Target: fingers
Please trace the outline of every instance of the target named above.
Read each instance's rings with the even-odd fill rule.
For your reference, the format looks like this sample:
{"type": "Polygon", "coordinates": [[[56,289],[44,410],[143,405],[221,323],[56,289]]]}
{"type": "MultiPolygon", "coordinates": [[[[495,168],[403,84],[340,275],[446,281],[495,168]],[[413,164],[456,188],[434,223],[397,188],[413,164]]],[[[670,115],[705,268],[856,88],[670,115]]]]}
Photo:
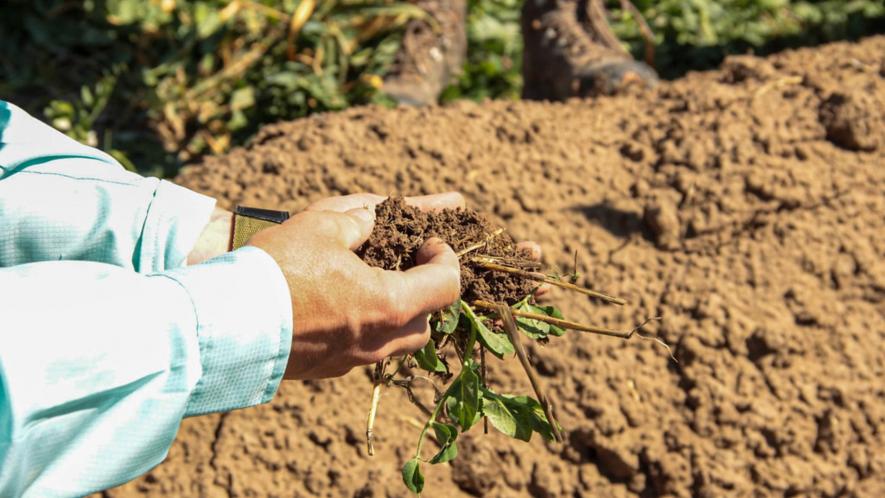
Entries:
{"type": "MultiPolygon", "coordinates": [[[[320,200],[310,205],[306,210],[313,211],[323,211],[346,212],[356,208],[373,208],[378,204],[384,201],[388,197],[375,194],[365,193],[332,197],[320,200]]],[[[466,204],[463,195],[457,192],[447,192],[445,193],[419,196],[405,197],[406,203],[423,210],[432,211],[446,209],[463,208],[466,204]]]]}
{"type": "Polygon", "coordinates": [[[526,252],[532,260],[536,261],[540,261],[542,256],[542,251],[540,245],[533,241],[525,241],[517,243],[517,248],[526,252]]]}
{"type": "Polygon", "coordinates": [[[331,239],[342,246],[354,250],[364,243],[372,233],[374,226],[374,209],[356,208],[343,213],[327,211],[305,211],[295,216],[283,224],[284,227],[298,227],[294,229],[302,236],[317,237],[324,239],[331,239]]]}
{"type": "Polygon", "coordinates": [[[346,245],[350,250],[355,250],[368,240],[374,228],[375,216],[375,212],[373,208],[361,208],[352,209],[347,211],[345,215],[351,219],[356,226],[356,230],[344,228],[341,240],[342,244],[346,245]]]}
{"type": "Polygon", "coordinates": [[[378,204],[384,201],[388,197],[379,195],[367,193],[361,193],[342,196],[331,197],[319,200],[306,208],[306,210],[313,211],[324,211],[345,212],[359,208],[368,208],[373,209],[378,204]]]}
{"type": "Polygon", "coordinates": [[[466,204],[465,198],[458,192],[448,192],[444,193],[420,196],[405,197],[406,203],[425,211],[435,211],[445,209],[451,209],[464,208],[466,204]]]}
{"type": "Polygon", "coordinates": [[[398,356],[412,353],[424,346],[430,338],[431,331],[429,321],[429,315],[423,314],[416,317],[407,324],[404,328],[399,331],[401,335],[396,339],[389,342],[383,350],[384,357],[391,356],[398,356]]]}
{"type": "Polygon", "coordinates": [[[423,244],[416,257],[417,266],[413,267],[405,272],[385,272],[397,287],[401,311],[406,318],[424,315],[448,306],[460,297],[460,266],[458,258],[450,246],[439,239],[433,238],[423,244]]]}

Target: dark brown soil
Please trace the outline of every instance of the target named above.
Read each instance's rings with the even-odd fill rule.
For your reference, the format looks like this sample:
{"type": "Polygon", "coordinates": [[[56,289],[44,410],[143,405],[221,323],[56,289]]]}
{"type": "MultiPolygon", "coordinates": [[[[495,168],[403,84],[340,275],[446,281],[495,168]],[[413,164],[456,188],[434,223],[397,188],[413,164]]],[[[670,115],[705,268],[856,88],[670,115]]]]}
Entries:
{"type": "Polygon", "coordinates": [[[428,238],[437,237],[448,243],[458,253],[480,243],[485,245],[461,258],[461,297],[468,302],[480,299],[492,302],[504,302],[514,304],[532,292],[537,286],[535,282],[517,276],[485,270],[470,259],[472,255],[494,256],[508,260],[525,260],[526,255],[517,248],[513,240],[506,232],[496,233],[496,229],[476,211],[468,209],[444,210],[437,212],[423,212],[406,204],[401,198],[392,198],[376,206],[376,225],[371,237],[357,252],[369,265],[391,270],[406,270],[414,266],[416,253],[428,238]]]}
{"type": "MultiPolygon", "coordinates": [[[[557,406],[566,444],[522,443],[474,428],[454,465],[428,466],[425,497],[556,497],[885,496],[885,232],[885,130],[880,123],[885,101],[885,36],[782,53],[769,58],[733,57],[718,71],[692,74],[646,93],[555,104],[535,102],[462,103],[445,108],[357,109],[266,127],[250,145],[183,171],[180,183],[218,197],[223,202],[296,210],[323,196],[364,191],[392,194],[417,194],[459,189],[472,207],[519,239],[536,239],[544,248],[545,266],[570,272],[576,250],[581,284],[629,299],[630,306],[608,306],[569,292],[550,297],[571,319],[626,330],[647,315],[665,318],[647,329],[673,346],[676,364],[651,341],[626,341],[570,332],[528,352],[557,406]]],[[[328,382],[285,383],[269,406],[186,420],[166,462],[141,479],[108,492],[108,496],[406,497],[398,470],[414,449],[422,414],[397,390],[385,391],[376,423],[376,457],[365,456],[364,423],[371,395],[365,369],[328,382]]],[[[517,361],[491,362],[490,379],[497,392],[530,392],[517,361]]]]}

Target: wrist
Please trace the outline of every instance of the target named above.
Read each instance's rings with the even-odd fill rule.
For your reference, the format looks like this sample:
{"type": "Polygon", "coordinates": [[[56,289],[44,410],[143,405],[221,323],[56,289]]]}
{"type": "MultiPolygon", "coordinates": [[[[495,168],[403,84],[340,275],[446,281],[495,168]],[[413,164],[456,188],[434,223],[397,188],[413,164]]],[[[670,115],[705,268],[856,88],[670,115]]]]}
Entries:
{"type": "Polygon", "coordinates": [[[213,212],[208,223],[199,237],[194,247],[188,255],[187,260],[187,265],[194,265],[213,258],[229,251],[230,238],[233,213],[224,209],[216,207],[213,212]]]}

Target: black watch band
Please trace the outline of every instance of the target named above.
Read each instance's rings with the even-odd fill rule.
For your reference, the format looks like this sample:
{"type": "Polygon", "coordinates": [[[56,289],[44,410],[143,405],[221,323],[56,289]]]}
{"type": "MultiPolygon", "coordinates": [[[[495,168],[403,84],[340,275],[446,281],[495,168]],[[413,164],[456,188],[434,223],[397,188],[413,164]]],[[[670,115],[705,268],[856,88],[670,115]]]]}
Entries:
{"type": "Polygon", "coordinates": [[[237,206],[234,211],[232,220],[230,250],[233,250],[243,246],[257,232],[274,225],[284,223],[290,216],[288,212],[256,208],[241,206],[237,206]]]}

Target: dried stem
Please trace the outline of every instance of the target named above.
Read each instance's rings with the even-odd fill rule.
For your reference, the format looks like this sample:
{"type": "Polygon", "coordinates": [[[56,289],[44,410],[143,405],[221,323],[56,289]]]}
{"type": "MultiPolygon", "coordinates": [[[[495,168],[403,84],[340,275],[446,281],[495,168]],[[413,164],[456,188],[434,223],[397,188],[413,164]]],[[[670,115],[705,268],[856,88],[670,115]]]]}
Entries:
{"type": "Polygon", "coordinates": [[[629,339],[632,335],[636,334],[640,338],[644,340],[650,340],[656,342],[662,346],[667,350],[670,357],[675,363],[679,363],[674,355],[669,345],[661,339],[657,337],[645,335],[639,332],[645,325],[651,321],[658,321],[662,320],[662,317],[649,317],[640,324],[632,329],[625,339],[629,339]]]}
{"type": "MultiPolygon", "coordinates": [[[[626,332],[583,324],[542,314],[516,310],[511,309],[512,315],[517,317],[533,319],[558,326],[562,328],[585,332],[595,333],[625,339],[630,337],[633,332],[626,332]]],[[[495,311],[498,309],[497,305],[487,301],[478,300],[471,303],[475,307],[495,311]]]]}
{"type": "MultiPolygon", "coordinates": [[[[555,325],[567,329],[604,335],[628,340],[634,335],[644,340],[650,340],[656,342],[665,348],[673,361],[678,363],[669,345],[660,338],[643,334],[639,332],[645,325],[652,321],[658,321],[662,319],[661,317],[649,317],[628,332],[586,325],[571,321],[557,318],[541,314],[510,309],[512,316],[531,319],[555,325]]],[[[473,307],[485,309],[492,311],[498,311],[498,305],[485,301],[479,300],[472,303],[473,307]]]]}
{"type": "Polygon", "coordinates": [[[628,304],[626,300],[582,287],[574,284],[550,277],[541,273],[533,272],[498,264],[482,258],[474,258],[474,261],[480,266],[489,270],[513,274],[529,279],[542,282],[551,285],[571,290],[612,303],[620,305],[628,304]]]}
{"type": "Polygon", "coordinates": [[[589,23],[593,30],[594,38],[599,42],[605,46],[624,55],[629,57],[630,55],[613,32],[608,20],[607,12],[602,0],[590,0],[587,4],[586,9],[589,23]]]}
{"type": "Polygon", "coordinates": [[[367,450],[369,456],[374,456],[375,453],[374,448],[374,436],[373,429],[381,394],[381,390],[384,385],[380,382],[375,382],[373,390],[370,410],[368,416],[366,434],[367,450]]]}
{"type": "Polygon", "coordinates": [[[645,61],[649,66],[654,67],[655,45],[654,38],[654,34],[644,17],[635,5],[629,0],[620,0],[621,8],[625,11],[629,12],[635,23],[636,22],[640,33],[644,41],[645,61]]]}
{"type": "MultiPolygon", "coordinates": [[[[412,389],[412,383],[417,378],[409,378],[411,379],[399,380],[393,379],[390,381],[392,385],[402,388],[406,392],[408,400],[417,407],[427,416],[431,415],[431,410],[426,407],[415,395],[412,389]]],[[[433,389],[436,389],[435,384],[433,389]]],[[[439,393],[438,389],[436,393],[439,393]]]]}
{"type": "Polygon", "coordinates": [[[505,229],[499,228],[491,233],[485,240],[476,243],[463,249],[456,254],[460,258],[469,253],[476,250],[484,247],[495,237],[503,233],[505,229]]]}
{"type": "Polygon", "coordinates": [[[389,359],[385,359],[375,364],[375,369],[373,375],[373,389],[370,408],[367,419],[366,438],[368,456],[374,456],[374,434],[373,430],[378,407],[381,395],[381,390],[385,382],[385,372],[389,359]]]}
{"type": "Polygon", "coordinates": [[[557,442],[563,442],[563,436],[560,430],[558,422],[555,416],[555,410],[551,400],[545,395],[524,350],[511,309],[508,305],[502,303],[497,305],[497,311],[502,319],[504,327],[513,345],[520,362],[528,378],[538,400],[544,409],[545,415],[551,427],[554,438],[557,442]]]}

